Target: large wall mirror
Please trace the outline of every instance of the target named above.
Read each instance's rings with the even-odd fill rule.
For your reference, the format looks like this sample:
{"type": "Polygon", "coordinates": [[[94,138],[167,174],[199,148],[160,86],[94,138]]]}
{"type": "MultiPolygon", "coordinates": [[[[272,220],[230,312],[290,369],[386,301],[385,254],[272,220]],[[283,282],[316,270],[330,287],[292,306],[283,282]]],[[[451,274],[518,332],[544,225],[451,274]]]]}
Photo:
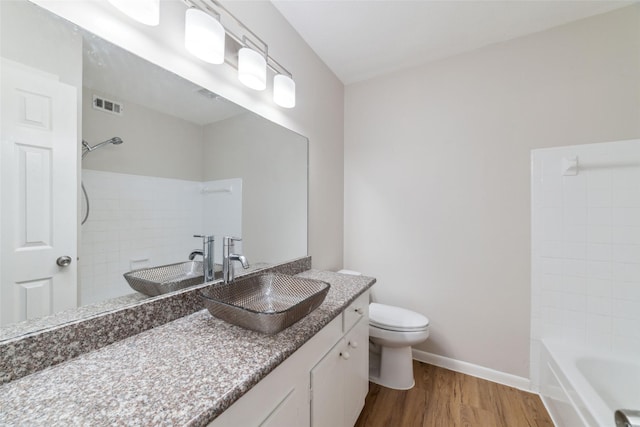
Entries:
{"type": "Polygon", "coordinates": [[[221,237],[227,235],[243,238],[239,248],[253,265],[266,265],[307,255],[307,207],[308,139],[269,121],[93,35],[25,0],[1,2],[2,110],[2,149],[0,153],[0,246],[0,340],[48,326],[55,317],[63,321],[136,302],[147,297],[130,289],[122,274],[132,270],[186,261],[191,251],[202,246],[195,234],[216,235],[216,262],[221,262],[221,237]]]}

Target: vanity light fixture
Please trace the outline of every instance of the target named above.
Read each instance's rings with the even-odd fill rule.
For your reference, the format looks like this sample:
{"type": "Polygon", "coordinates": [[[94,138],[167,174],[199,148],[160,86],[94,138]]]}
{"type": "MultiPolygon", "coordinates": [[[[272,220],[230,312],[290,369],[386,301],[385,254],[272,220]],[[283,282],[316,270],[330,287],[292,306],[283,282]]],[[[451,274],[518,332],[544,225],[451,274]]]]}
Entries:
{"type": "Polygon", "coordinates": [[[248,47],[242,47],[238,53],[238,79],[246,86],[252,89],[261,91],[266,88],[267,63],[265,57],[260,53],[248,47]]]}
{"type": "Polygon", "coordinates": [[[159,0],[109,0],[109,2],[116,8],[131,18],[143,24],[151,26],[157,26],[159,23],[159,0]]]}
{"type": "MultiPolygon", "coordinates": [[[[193,37],[194,41],[188,41],[189,23],[186,21],[185,36],[185,45],[188,51],[205,61],[218,64],[226,61],[234,67],[236,63],[235,55],[225,58],[224,40],[221,44],[222,58],[218,58],[219,62],[207,61],[205,54],[211,55],[212,47],[205,47],[210,41],[211,36],[205,35],[205,29],[211,30],[212,27],[216,27],[215,34],[223,39],[227,37],[239,46],[237,60],[238,78],[246,86],[255,90],[265,90],[268,70],[274,73],[273,92],[273,99],[276,104],[284,108],[293,108],[295,104],[295,83],[290,72],[268,54],[268,45],[216,0],[182,0],[189,8],[186,13],[195,15],[196,11],[206,16],[207,20],[203,18],[198,31],[199,37],[193,37]]],[[[191,18],[187,17],[187,21],[191,18]]]]}
{"type": "MultiPolygon", "coordinates": [[[[276,104],[284,108],[293,108],[295,104],[295,83],[291,74],[268,54],[268,45],[216,0],[182,0],[188,7],[185,16],[185,48],[194,55],[204,61],[213,64],[221,64],[225,62],[225,41],[227,36],[241,46],[238,52],[237,62],[238,78],[243,84],[252,89],[261,91],[266,88],[267,68],[275,73],[273,85],[273,99],[276,104]],[[223,24],[223,16],[233,24],[234,30],[223,24]]],[[[159,14],[160,0],[107,0],[115,7],[130,17],[144,24],[154,26],[159,25],[159,14]]],[[[230,63],[234,63],[235,58],[230,63]]]]}
{"type": "Polygon", "coordinates": [[[197,57],[206,62],[213,64],[220,64],[224,63],[225,55],[225,30],[221,23],[214,17],[205,11],[192,7],[186,10],[185,21],[185,46],[188,51],[197,57]]]}

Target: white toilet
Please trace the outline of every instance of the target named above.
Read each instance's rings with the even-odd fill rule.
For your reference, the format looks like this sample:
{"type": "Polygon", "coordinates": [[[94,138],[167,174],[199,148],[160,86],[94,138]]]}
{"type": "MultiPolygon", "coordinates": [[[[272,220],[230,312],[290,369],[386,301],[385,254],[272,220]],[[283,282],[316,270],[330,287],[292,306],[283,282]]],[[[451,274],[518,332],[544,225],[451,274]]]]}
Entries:
{"type": "MultiPolygon", "coordinates": [[[[376,303],[369,303],[369,336],[370,340],[369,363],[369,381],[393,389],[406,390],[411,389],[415,384],[413,370],[411,346],[418,344],[426,340],[429,335],[429,319],[418,313],[403,308],[376,303]]],[[[345,274],[360,275],[360,273],[348,270],[340,270],[339,273],[345,274]]]]}
{"type": "Polygon", "coordinates": [[[370,362],[369,381],[393,389],[406,390],[411,389],[415,383],[413,373],[412,355],[411,346],[418,344],[426,340],[429,335],[429,320],[425,316],[403,308],[376,303],[369,303],[369,332],[370,340],[373,344],[370,348],[370,362]]]}

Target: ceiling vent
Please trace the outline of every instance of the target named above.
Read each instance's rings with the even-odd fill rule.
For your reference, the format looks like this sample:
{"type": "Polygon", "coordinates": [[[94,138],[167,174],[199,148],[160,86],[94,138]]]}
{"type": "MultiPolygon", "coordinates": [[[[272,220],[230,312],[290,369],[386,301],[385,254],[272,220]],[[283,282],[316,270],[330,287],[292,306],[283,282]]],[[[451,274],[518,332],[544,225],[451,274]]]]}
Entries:
{"type": "Polygon", "coordinates": [[[123,113],[123,108],[122,103],[111,100],[95,95],[93,95],[93,108],[98,110],[117,115],[121,116],[123,113]]]}

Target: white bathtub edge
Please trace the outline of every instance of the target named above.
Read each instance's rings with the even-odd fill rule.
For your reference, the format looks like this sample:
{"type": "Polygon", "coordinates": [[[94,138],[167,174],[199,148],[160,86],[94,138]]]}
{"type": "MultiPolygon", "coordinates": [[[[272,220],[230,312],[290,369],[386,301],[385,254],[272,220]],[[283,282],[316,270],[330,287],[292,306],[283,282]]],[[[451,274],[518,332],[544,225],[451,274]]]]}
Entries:
{"type": "Polygon", "coordinates": [[[426,352],[420,350],[412,349],[412,355],[415,360],[469,375],[529,392],[532,392],[530,379],[499,371],[478,365],[426,352]]]}

